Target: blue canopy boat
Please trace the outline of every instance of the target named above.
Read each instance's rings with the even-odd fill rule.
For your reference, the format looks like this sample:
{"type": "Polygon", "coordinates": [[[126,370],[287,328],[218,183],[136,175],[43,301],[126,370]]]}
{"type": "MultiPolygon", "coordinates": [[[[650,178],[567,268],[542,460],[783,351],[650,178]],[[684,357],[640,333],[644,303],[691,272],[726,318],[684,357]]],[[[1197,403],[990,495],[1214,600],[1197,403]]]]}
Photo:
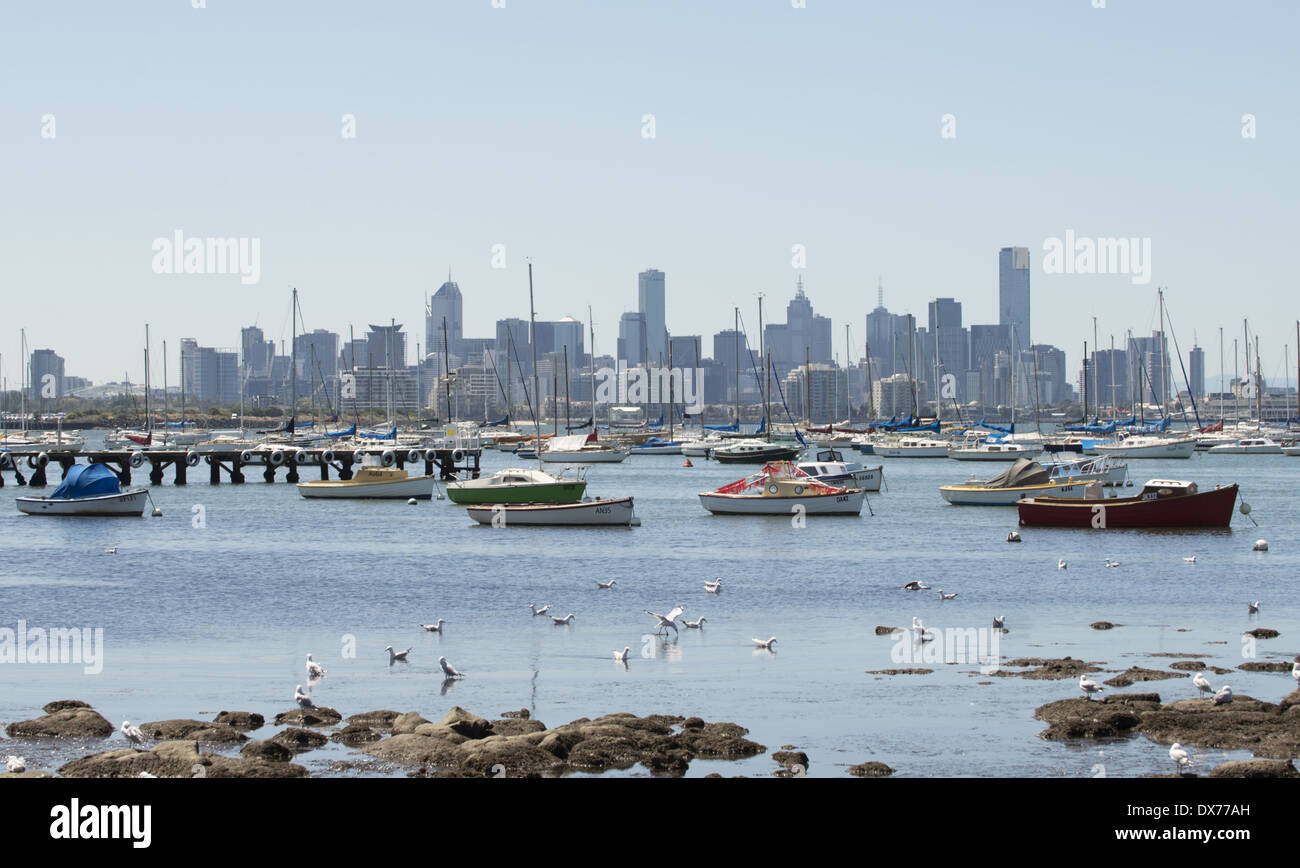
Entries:
{"type": "Polygon", "coordinates": [[[51,496],[24,496],[16,498],[16,505],[21,512],[36,515],[92,516],[142,516],[148,494],[147,488],[122,490],[119,479],[110,468],[102,464],[74,465],[51,496]]]}

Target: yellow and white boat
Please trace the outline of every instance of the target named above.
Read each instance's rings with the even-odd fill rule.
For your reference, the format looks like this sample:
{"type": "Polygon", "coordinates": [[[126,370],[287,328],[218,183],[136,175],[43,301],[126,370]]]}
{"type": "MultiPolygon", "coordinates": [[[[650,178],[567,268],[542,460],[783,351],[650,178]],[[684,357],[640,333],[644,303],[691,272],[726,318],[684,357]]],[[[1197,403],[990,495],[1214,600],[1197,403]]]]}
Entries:
{"type": "Polygon", "coordinates": [[[403,469],[383,466],[381,455],[367,453],[363,456],[362,465],[350,480],[320,480],[297,483],[298,492],[305,498],[322,499],[408,499],[427,500],[432,498],[436,475],[413,476],[403,469]]]}

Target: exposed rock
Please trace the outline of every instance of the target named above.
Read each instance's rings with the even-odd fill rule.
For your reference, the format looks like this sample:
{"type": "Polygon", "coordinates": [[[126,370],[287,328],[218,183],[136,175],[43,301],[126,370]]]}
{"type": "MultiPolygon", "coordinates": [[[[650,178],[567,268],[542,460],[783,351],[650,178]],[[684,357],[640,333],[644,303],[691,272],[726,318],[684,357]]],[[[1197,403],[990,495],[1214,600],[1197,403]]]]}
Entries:
{"type": "Polygon", "coordinates": [[[138,778],[141,771],[158,777],[266,778],[279,777],[304,777],[308,774],[305,768],[285,762],[268,762],[264,760],[198,754],[193,740],[161,742],[152,751],[120,750],[108,751],[71,761],[58,770],[64,777],[95,778],[138,778]]]}
{"type": "Polygon", "coordinates": [[[504,719],[491,722],[491,735],[520,735],[544,731],[548,728],[541,721],[533,719],[504,719]]]}
{"type": "Polygon", "coordinates": [[[449,727],[454,731],[471,739],[477,739],[484,738],[492,734],[492,725],[489,721],[468,712],[459,706],[455,706],[443,717],[442,724],[449,727]]]}
{"type": "Polygon", "coordinates": [[[579,742],[568,753],[568,764],[574,768],[584,770],[626,769],[636,764],[641,758],[641,747],[636,739],[625,736],[604,735],[587,738],[579,742]]]}
{"type": "Polygon", "coordinates": [[[1173,663],[1170,668],[1176,670],[1187,672],[1209,671],[1217,675],[1224,675],[1232,672],[1233,670],[1207,664],[1200,660],[1187,660],[1173,663]]]}
{"type": "Polygon", "coordinates": [[[1109,630],[1121,625],[1106,621],[1097,621],[1090,624],[1090,628],[1097,630],[1109,630]]]}
{"type": "Polygon", "coordinates": [[[414,712],[409,712],[396,716],[391,723],[391,730],[393,735],[412,734],[419,725],[431,722],[414,712]]]}
{"type": "Polygon", "coordinates": [[[278,726],[287,725],[313,727],[331,727],[341,722],[342,716],[337,710],[327,707],[319,706],[311,709],[297,708],[290,711],[277,714],[273,723],[278,726]]]}
{"type": "Polygon", "coordinates": [[[261,728],[265,722],[263,715],[251,712],[235,711],[223,711],[216,715],[213,723],[226,725],[242,732],[251,731],[261,728]]]}
{"type": "Polygon", "coordinates": [[[1290,761],[1277,761],[1261,759],[1252,759],[1245,761],[1231,761],[1215,767],[1208,775],[1212,778],[1249,778],[1253,779],[1270,778],[1300,778],[1300,774],[1290,761]]]}
{"type": "Polygon", "coordinates": [[[331,739],[340,742],[349,747],[358,747],[375,742],[383,738],[381,733],[367,726],[356,724],[348,724],[344,729],[332,735],[331,739]]]}
{"type": "Polygon", "coordinates": [[[460,757],[457,746],[441,739],[402,732],[360,748],[361,752],[385,761],[416,765],[454,766],[460,757]]]}
{"type": "Polygon", "coordinates": [[[264,760],[218,756],[205,756],[203,759],[206,770],[203,776],[209,778],[291,778],[308,777],[307,768],[288,762],[268,762],[264,760]]]}
{"type": "Polygon", "coordinates": [[[270,740],[261,740],[259,741],[251,741],[243,746],[240,751],[241,756],[252,759],[258,759],[269,762],[288,762],[293,756],[293,752],[283,744],[270,740]]]}
{"type": "Polygon", "coordinates": [[[1031,658],[1020,658],[1000,663],[997,671],[991,674],[1001,677],[1021,677],[1037,680],[1049,680],[1075,678],[1086,672],[1101,671],[1101,665],[1066,657],[1057,659],[1031,658]],[[1008,667],[1017,668],[1034,667],[1021,672],[1007,671],[1008,667]]]}
{"type": "Polygon", "coordinates": [[[1245,632],[1245,635],[1249,635],[1259,639],[1264,639],[1275,638],[1280,635],[1279,631],[1269,628],[1260,627],[1245,632]]]}
{"type": "Polygon", "coordinates": [[[29,771],[31,770],[19,773],[0,772],[0,778],[34,778],[41,779],[58,777],[54,773],[47,771],[29,771]]]}
{"type": "Polygon", "coordinates": [[[43,711],[47,714],[52,714],[58,711],[76,708],[92,708],[89,704],[83,701],[74,699],[72,700],[61,700],[50,702],[43,707],[43,711]]]}
{"type": "Polygon", "coordinates": [[[1251,672],[1290,672],[1292,668],[1291,663],[1276,662],[1252,661],[1240,665],[1238,669],[1251,672]]]}
{"type": "Polygon", "coordinates": [[[848,769],[848,773],[855,776],[873,778],[886,777],[894,774],[895,770],[884,763],[876,761],[871,761],[853,766],[848,769]]]}
{"type": "Polygon", "coordinates": [[[328,741],[328,737],[321,733],[301,728],[291,727],[271,737],[270,741],[286,748],[296,753],[311,750],[325,745],[328,741]]]}
{"type": "Polygon", "coordinates": [[[679,737],[680,743],[701,757],[710,758],[737,759],[756,755],[766,751],[766,747],[743,737],[750,732],[745,728],[733,723],[708,723],[702,729],[683,732],[679,737]]]}
{"type": "Polygon", "coordinates": [[[1082,698],[1063,699],[1040,706],[1035,712],[1035,718],[1049,723],[1048,729],[1040,733],[1038,737],[1051,740],[1116,737],[1134,730],[1140,723],[1144,712],[1159,708],[1160,700],[1158,694],[1113,694],[1099,701],[1082,698]]]}
{"type": "Polygon", "coordinates": [[[1219,749],[1248,749],[1258,756],[1281,759],[1300,756],[1300,712],[1295,704],[1289,703],[1291,696],[1278,705],[1260,701],[1245,695],[1236,695],[1232,702],[1216,706],[1210,699],[1189,699],[1170,703],[1143,715],[1140,730],[1159,743],[1180,742],[1185,745],[1219,749]]]}
{"type": "Polygon", "coordinates": [[[698,717],[689,717],[682,722],[682,729],[696,731],[702,730],[706,724],[702,718],[698,717]]]}
{"type": "Polygon", "coordinates": [[[396,719],[401,716],[399,712],[388,710],[376,710],[354,715],[347,718],[345,723],[350,726],[356,725],[378,730],[391,730],[396,719]]]}
{"type": "Polygon", "coordinates": [[[781,766],[788,767],[800,766],[805,772],[809,765],[809,760],[807,754],[802,751],[777,751],[772,754],[772,759],[781,766]]]}
{"type": "Polygon", "coordinates": [[[1156,670],[1133,666],[1124,672],[1103,682],[1106,685],[1116,687],[1128,687],[1135,683],[1145,681],[1154,681],[1185,677],[1178,673],[1161,670],[1156,670]]]}
{"type": "Polygon", "coordinates": [[[495,777],[521,777],[557,769],[561,764],[554,755],[540,748],[526,736],[489,736],[464,742],[459,748],[459,765],[461,769],[495,777]]]}
{"type": "Polygon", "coordinates": [[[197,741],[203,743],[224,744],[245,741],[247,737],[229,725],[190,719],[173,719],[164,721],[147,722],[139,725],[142,734],[148,739],[160,741],[184,740],[197,741]]]}
{"type": "Polygon", "coordinates": [[[507,719],[528,719],[532,716],[527,708],[521,708],[520,710],[503,712],[500,716],[507,719]]]}
{"type": "Polygon", "coordinates": [[[39,718],[11,723],[6,728],[6,733],[11,737],[109,737],[115,732],[114,726],[89,706],[76,706],[55,711],[39,718]]]}
{"type": "Polygon", "coordinates": [[[459,745],[470,739],[466,736],[452,729],[449,725],[442,723],[422,723],[415,728],[414,734],[442,739],[455,745],[459,745]]]}
{"type": "Polygon", "coordinates": [[[880,675],[899,675],[914,674],[919,675],[932,674],[934,670],[926,668],[902,668],[898,669],[867,670],[865,674],[880,675]]]}
{"type": "Polygon", "coordinates": [[[902,628],[887,626],[878,626],[875,627],[875,635],[890,635],[894,633],[903,632],[902,628]]]}

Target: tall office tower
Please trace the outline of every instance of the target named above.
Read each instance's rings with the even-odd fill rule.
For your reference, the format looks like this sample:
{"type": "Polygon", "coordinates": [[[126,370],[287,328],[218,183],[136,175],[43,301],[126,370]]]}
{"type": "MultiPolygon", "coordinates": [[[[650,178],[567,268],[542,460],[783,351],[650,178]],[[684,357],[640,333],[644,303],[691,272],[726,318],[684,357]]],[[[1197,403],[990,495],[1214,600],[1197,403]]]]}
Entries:
{"type": "Polygon", "coordinates": [[[317,329],[312,332],[297,335],[295,339],[296,357],[299,377],[309,382],[315,378],[328,383],[336,378],[338,373],[337,367],[340,349],[339,335],[324,329],[317,329]]]}
{"type": "Polygon", "coordinates": [[[380,325],[370,324],[367,336],[368,350],[374,367],[404,368],[407,363],[407,335],[402,330],[403,325],[380,325]]]}
{"type": "Polygon", "coordinates": [[[530,341],[529,322],[518,318],[509,318],[496,321],[496,336],[494,344],[498,361],[505,367],[510,368],[512,379],[532,370],[532,355],[530,341]]]}
{"type": "Polygon", "coordinates": [[[1092,354],[1093,358],[1092,370],[1095,371],[1095,377],[1090,378],[1088,399],[1091,406],[1103,406],[1115,408],[1126,407],[1131,403],[1128,378],[1129,374],[1128,355],[1126,350],[1101,349],[1092,354]]]}
{"type": "Polygon", "coordinates": [[[640,273],[638,279],[638,312],[644,317],[645,355],[651,365],[658,365],[660,356],[664,358],[665,365],[667,357],[665,305],[665,275],[656,269],[649,269],[640,273]]]}
{"type": "Polygon", "coordinates": [[[1014,326],[1014,344],[1022,349],[1031,345],[1030,284],[1030,258],[1028,248],[1014,248],[1001,248],[999,256],[999,324],[1014,326]]]}
{"type": "Polygon", "coordinates": [[[269,375],[272,359],[274,355],[274,342],[266,341],[262,330],[255,326],[241,328],[241,340],[242,364],[245,371],[249,376],[265,377],[269,375]]]}
{"type": "MultiPolygon", "coordinates": [[[[731,328],[714,334],[712,359],[721,366],[720,377],[726,381],[721,388],[726,401],[738,400],[736,393],[737,386],[736,375],[739,370],[742,381],[751,369],[750,351],[744,334],[731,328]]],[[[739,387],[744,390],[746,384],[742,382],[739,387]]]]}
{"type": "Polygon", "coordinates": [[[462,356],[461,345],[463,337],[463,297],[458,285],[449,279],[431,297],[426,309],[425,352],[442,352],[444,348],[444,317],[446,322],[445,341],[447,351],[454,356],[462,356]]]}
{"type": "Polygon", "coordinates": [[[1205,397],[1204,366],[1204,350],[1198,346],[1194,346],[1189,353],[1189,374],[1191,394],[1193,398],[1199,401],[1205,397]]]}
{"type": "Polygon", "coordinates": [[[952,373],[957,379],[957,390],[958,400],[965,401],[980,397],[967,395],[963,375],[971,367],[970,348],[970,335],[962,326],[961,303],[951,298],[939,298],[929,303],[929,328],[936,346],[941,373],[952,373]]]}
{"type": "Polygon", "coordinates": [[[29,398],[37,401],[44,397],[55,398],[63,398],[63,384],[65,372],[65,360],[49,348],[31,351],[29,363],[30,391],[29,398]]]}
{"type": "Polygon", "coordinates": [[[649,360],[650,365],[658,365],[658,357],[649,355],[650,347],[646,315],[641,312],[626,312],[620,317],[617,357],[630,368],[642,366],[649,360]]]}

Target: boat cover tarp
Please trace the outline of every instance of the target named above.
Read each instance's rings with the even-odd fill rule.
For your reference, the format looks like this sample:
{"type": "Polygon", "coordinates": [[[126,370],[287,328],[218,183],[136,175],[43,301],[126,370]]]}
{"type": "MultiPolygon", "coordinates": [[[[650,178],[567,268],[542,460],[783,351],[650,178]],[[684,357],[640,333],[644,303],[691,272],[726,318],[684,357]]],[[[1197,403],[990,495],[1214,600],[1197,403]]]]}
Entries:
{"type": "Polygon", "coordinates": [[[1005,434],[1015,434],[1014,423],[1007,427],[1002,427],[989,423],[982,418],[980,422],[976,423],[977,427],[982,427],[991,430],[1001,432],[1005,434]]]}
{"type": "Polygon", "coordinates": [[[120,481],[113,471],[103,464],[92,464],[88,465],[76,465],[70,469],[67,476],[53,493],[52,498],[84,498],[116,494],[120,493],[120,481]]]}
{"type": "Polygon", "coordinates": [[[894,433],[940,433],[941,429],[940,421],[936,420],[928,425],[911,427],[893,428],[894,433]]]}
{"type": "Polygon", "coordinates": [[[1166,416],[1157,422],[1151,423],[1144,426],[1130,426],[1129,430],[1136,433],[1161,433],[1167,430],[1171,422],[1171,417],[1166,416]]]}
{"type": "Polygon", "coordinates": [[[489,427],[498,427],[505,426],[509,425],[510,419],[509,414],[496,421],[489,423],[489,427]]]}
{"type": "Polygon", "coordinates": [[[594,416],[585,421],[575,425],[566,425],[566,431],[573,431],[583,429],[589,427],[594,427],[594,416]]]}
{"type": "Polygon", "coordinates": [[[1050,482],[1050,473],[1037,462],[1031,459],[1022,457],[1018,459],[1008,468],[984,484],[986,488],[1007,488],[1031,485],[1045,484],[1050,482]]]}
{"type": "Polygon", "coordinates": [[[552,437],[547,443],[546,447],[546,451],[555,452],[572,452],[581,450],[584,444],[588,442],[589,434],[577,434],[552,437]]]}
{"type": "Polygon", "coordinates": [[[720,487],[713,493],[722,494],[742,494],[751,493],[758,497],[767,485],[770,477],[780,477],[799,478],[806,488],[825,492],[842,490],[815,479],[791,462],[769,462],[759,471],[744,478],[720,487]]]}
{"type": "Polygon", "coordinates": [[[739,432],[740,428],[738,420],[728,425],[704,425],[703,428],[707,430],[733,432],[739,432]]]}
{"type": "Polygon", "coordinates": [[[397,436],[397,428],[395,427],[388,433],[374,433],[360,432],[358,436],[368,439],[379,440],[396,440],[397,436]]]}
{"type": "Polygon", "coordinates": [[[355,422],[349,429],[334,432],[326,431],[324,436],[331,437],[337,437],[354,436],[357,431],[355,422]]]}
{"type": "Polygon", "coordinates": [[[633,448],[650,447],[676,446],[680,445],[678,441],[665,440],[651,435],[640,447],[635,447],[633,448]]]}

